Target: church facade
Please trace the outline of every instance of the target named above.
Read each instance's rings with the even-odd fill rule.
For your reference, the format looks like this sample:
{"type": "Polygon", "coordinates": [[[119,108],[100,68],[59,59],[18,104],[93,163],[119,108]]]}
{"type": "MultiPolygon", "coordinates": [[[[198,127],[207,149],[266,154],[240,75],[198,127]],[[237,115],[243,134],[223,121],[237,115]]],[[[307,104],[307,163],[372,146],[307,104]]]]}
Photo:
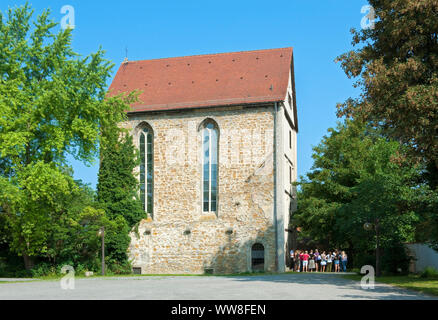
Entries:
{"type": "Polygon", "coordinates": [[[233,273],[253,271],[284,272],[288,252],[291,245],[291,233],[288,229],[290,216],[296,207],[296,195],[291,184],[297,177],[297,156],[296,152],[298,127],[296,106],[292,48],[275,49],[122,62],[110,88],[111,93],[129,92],[136,89],[141,91],[140,99],[128,113],[128,120],[121,125],[128,129],[140,154],[141,163],[136,172],[140,185],[140,197],[147,216],[131,234],[129,253],[135,273],[172,274],[233,273]]]}

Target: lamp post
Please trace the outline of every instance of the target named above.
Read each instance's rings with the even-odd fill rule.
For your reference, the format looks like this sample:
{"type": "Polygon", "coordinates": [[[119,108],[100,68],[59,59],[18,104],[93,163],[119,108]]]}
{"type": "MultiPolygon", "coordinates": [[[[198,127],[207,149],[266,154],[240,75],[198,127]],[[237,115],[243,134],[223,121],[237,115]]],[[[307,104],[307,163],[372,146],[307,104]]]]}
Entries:
{"type": "Polygon", "coordinates": [[[105,275],[105,261],[104,263],[105,256],[104,252],[105,244],[105,233],[104,226],[103,226],[99,229],[98,234],[101,238],[101,274],[102,276],[105,275]]]}
{"type": "MultiPolygon", "coordinates": [[[[379,277],[380,275],[380,237],[379,222],[379,218],[376,218],[375,221],[374,225],[374,229],[376,233],[376,276],[379,277]]],[[[363,226],[366,231],[372,230],[374,224],[367,222],[363,226]]]]}

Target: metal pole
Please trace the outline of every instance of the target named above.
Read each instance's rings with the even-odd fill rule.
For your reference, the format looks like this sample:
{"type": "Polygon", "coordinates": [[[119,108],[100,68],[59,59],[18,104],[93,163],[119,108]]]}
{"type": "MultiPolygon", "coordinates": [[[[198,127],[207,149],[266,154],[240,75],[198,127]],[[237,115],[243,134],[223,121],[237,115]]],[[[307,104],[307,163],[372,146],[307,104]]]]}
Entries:
{"type": "Polygon", "coordinates": [[[101,257],[102,255],[101,268],[101,273],[103,277],[105,274],[105,256],[104,252],[105,244],[105,232],[104,227],[101,228],[102,232],[102,243],[101,247],[102,252],[101,257]]]}
{"type": "Polygon", "coordinates": [[[376,276],[379,277],[380,275],[380,241],[379,236],[380,238],[379,225],[379,220],[377,217],[375,225],[376,237],[376,276]]]}

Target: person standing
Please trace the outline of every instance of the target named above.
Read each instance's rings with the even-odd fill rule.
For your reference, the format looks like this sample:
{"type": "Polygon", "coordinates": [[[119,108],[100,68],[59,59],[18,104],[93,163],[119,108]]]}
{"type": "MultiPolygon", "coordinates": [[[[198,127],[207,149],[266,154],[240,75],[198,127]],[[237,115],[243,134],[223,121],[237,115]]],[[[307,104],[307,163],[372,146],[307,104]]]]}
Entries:
{"type": "Polygon", "coordinates": [[[345,251],[342,251],[341,255],[342,271],[345,272],[346,272],[346,268],[348,259],[347,254],[346,255],[345,251]]]}
{"type": "Polygon", "coordinates": [[[333,257],[332,252],[328,252],[327,259],[327,272],[332,272],[332,265],[333,257]]]}
{"type": "Polygon", "coordinates": [[[290,268],[293,272],[294,270],[294,265],[295,267],[294,258],[294,251],[292,248],[290,251],[290,268]]]}
{"type": "Polygon", "coordinates": [[[300,256],[299,254],[300,262],[300,271],[303,272],[304,272],[304,253],[301,249],[300,252],[300,256]]]}
{"type": "Polygon", "coordinates": [[[340,267],[339,263],[340,261],[339,262],[340,256],[338,250],[335,250],[334,256],[333,260],[335,269],[334,272],[339,272],[340,270],[339,266],[340,267]]]}
{"type": "Polygon", "coordinates": [[[304,254],[303,255],[302,260],[303,258],[303,272],[308,272],[308,268],[309,258],[310,257],[307,250],[306,250],[304,254]]]}
{"type": "Polygon", "coordinates": [[[296,250],[295,253],[295,259],[294,257],[295,266],[294,271],[296,272],[300,272],[301,267],[300,258],[301,254],[300,256],[300,250],[296,250]]]}
{"type": "Polygon", "coordinates": [[[309,256],[310,254],[308,265],[308,269],[309,267],[310,272],[313,272],[315,268],[315,257],[313,251],[314,250],[311,250],[309,256]]]}
{"type": "Polygon", "coordinates": [[[323,251],[323,252],[320,257],[321,257],[320,263],[321,265],[321,272],[325,272],[326,268],[327,260],[327,256],[325,251],[323,251]]]}
{"type": "Polygon", "coordinates": [[[315,249],[315,254],[314,252],[315,260],[315,267],[317,273],[319,270],[320,263],[321,261],[321,257],[319,252],[318,249],[315,249]]]}

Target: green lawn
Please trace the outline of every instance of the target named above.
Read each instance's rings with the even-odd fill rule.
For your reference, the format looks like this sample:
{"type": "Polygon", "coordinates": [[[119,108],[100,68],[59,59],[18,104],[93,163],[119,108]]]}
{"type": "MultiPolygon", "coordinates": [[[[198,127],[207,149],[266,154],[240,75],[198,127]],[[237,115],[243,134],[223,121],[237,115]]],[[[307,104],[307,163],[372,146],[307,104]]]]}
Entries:
{"type": "MultiPolygon", "coordinates": [[[[404,276],[382,276],[378,278],[376,276],[376,282],[379,282],[399,287],[406,289],[409,289],[432,295],[438,296],[438,278],[422,278],[418,275],[408,275],[404,276]]],[[[344,275],[343,277],[348,279],[360,281],[363,275],[344,275]]]]}

